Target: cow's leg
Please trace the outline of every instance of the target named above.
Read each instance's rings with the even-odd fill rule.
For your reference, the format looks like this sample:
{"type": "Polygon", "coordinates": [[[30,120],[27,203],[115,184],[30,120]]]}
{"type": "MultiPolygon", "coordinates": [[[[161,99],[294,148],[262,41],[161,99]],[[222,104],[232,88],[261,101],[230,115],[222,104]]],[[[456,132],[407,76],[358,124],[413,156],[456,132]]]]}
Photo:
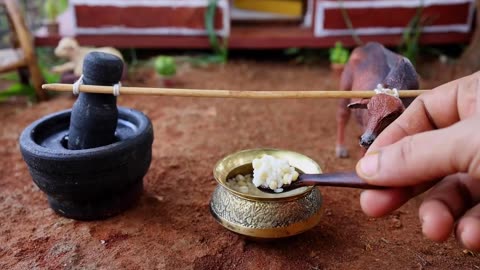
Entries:
{"type": "Polygon", "coordinates": [[[349,120],[351,112],[346,106],[350,103],[350,99],[343,99],[338,103],[337,116],[336,114],[337,129],[336,152],[336,156],[340,158],[345,158],[349,157],[349,153],[345,145],[345,132],[346,126],[349,120]]]}
{"type": "MultiPolygon", "coordinates": [[[[351,100],[349,99],[341,99],[338,104],[336,119],[337,125],[336,155],[337,157],[342,158],[346,158],[349,156],[348,151],[345,145],[345,132],[346,126],[349,120],[351,112],[349,108],[347,107],[351,100]]],[[[353,77],[352,74],[352,64],[350,60],[345,67],[341,78],[339,88],[344,91],[351,90],[352,88],[353,77]]]]}

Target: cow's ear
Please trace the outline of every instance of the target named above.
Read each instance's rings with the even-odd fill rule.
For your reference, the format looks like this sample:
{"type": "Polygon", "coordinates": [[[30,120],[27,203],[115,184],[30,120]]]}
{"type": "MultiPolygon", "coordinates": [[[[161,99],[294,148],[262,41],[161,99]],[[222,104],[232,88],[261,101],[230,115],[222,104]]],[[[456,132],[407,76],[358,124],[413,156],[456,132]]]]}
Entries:
{"type": "Polygon", "coordinates": [[[362,100],[348,104],[347,108],[348,107],[350,109],[367,109],[367,106],[370,100],[368,99],[362,99],[362,100]]]}

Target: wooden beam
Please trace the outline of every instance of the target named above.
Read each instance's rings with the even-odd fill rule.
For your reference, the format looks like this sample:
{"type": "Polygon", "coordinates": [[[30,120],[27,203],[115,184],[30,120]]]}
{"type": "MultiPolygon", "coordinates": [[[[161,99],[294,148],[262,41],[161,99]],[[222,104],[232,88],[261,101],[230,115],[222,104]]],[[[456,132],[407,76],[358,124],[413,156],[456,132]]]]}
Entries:
{"type": "MultiPolygon", "coordinates": [[[[375,91],[344,91],[334,90],[312,91],[297,90],[289,91],[250,91],[228,90],[196,89],[155,88],[151,87],[121,87],[118,94],[133,95],[144,95],[167,96],[192,97],[213,98],[235,98],[258,99],[304,99],[317,98],[321,99],[338,98],[369,98],[377,94],[375,91]]],[[[81,85],[78,87],[79,92],[94,93],[113,94],[114,88],[107,86],[81,85]]],[[[41,87],[47,90],[54,91],[69,92],[73,92],[74,85],[70,84],[46,84],[41,87]]],[[[399,97],[416,97],[431,90],[398,90],[399,97]]]]}

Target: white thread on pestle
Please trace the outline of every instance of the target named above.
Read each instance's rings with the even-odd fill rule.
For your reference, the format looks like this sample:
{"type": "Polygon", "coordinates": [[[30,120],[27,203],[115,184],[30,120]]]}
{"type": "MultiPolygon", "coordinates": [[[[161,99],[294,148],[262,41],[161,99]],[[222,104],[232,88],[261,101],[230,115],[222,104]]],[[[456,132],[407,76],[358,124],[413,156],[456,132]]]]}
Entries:
{"type": "Polygon", "coordinates": [[[73,93],[74,95],[78,95],[80,91],[79,89],[81,84],[82,86],[83,84],[83,75],[81,75],[79,79],[73,84],[73,93]]]}
{"type": "Polygon", "coordinates": [[[122,85],[121,82],[117,82],[119,83],[113,85],[113,95],[115,96],[119,96],[120,94],[120,89],[122,85]]]}

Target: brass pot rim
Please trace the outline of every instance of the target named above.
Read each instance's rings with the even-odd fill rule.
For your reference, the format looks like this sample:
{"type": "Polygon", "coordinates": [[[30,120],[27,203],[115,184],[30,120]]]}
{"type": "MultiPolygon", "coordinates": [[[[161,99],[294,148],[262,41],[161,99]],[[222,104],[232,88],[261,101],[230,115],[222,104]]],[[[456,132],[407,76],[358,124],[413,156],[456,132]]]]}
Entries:
{"type": "MultiPolygon", "coordinates": [[[[224,174],[221,169],[226,162],[230,159],[244,155],[248,155],[254,153],[259,156],[267,153],[275,155],[277,154],[281,154],[288,158],[291,158],[291,160],[298,159],[308,163],[309,170],[303,169],[303,173],[323,173],[318,163],[308,156],[293,151],[273,148],[254,148],[252,149],[247,149],[238,151],[228,155],[219,160],[214,166],[213,173],[215,180],[224,188],[234,195],[252,201],[288,201],[297,199],[305,196],[311,192],[314,187],[303,187],[287,192],[276,194],[265,193],[265,196],[259,196],[250,194],[246,194],[232,189],[225,184],[226,179],[222,179],[222,173],[224,174]]],[[[294,163],[290,165],[297,167],[294,163]]],[[[240,166],[248,164],[248,163],[241,164],[240,166]]]]}

